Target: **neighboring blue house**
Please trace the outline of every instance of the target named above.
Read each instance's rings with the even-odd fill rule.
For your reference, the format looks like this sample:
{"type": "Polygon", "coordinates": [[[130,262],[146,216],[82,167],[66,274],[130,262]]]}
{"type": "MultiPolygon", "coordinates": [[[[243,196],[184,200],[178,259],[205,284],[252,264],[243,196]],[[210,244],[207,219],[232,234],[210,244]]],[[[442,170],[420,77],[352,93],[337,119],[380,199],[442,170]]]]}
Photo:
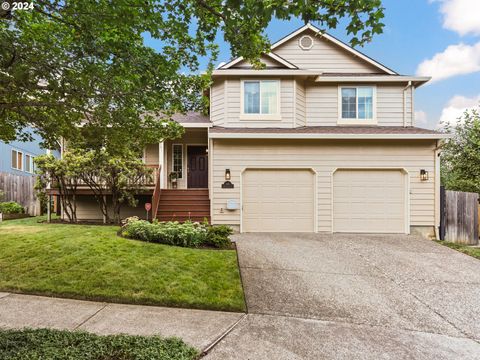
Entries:
{"type": "MultiPolygon", "coordinates": [[[[34,174],[34,168],[33,159],[37,156],[47,153],[47,150],[40,146],[41,137],[32,132],[34,139],[30,142],[25,142],[15,141],[8,143],[0,142],[0,172],[26,176],[34,174]]],[[[59,151],[55,150],[51,153],[59,157],[60,155],[59,151]]]]}
{"type": "MultiPolygon", "coordinates": [[[[33,140],[29,142],[14,141],[9,143],[0,141],[0,190],[4,192],[5,201],[15,201],[23,205],[31,215],[36,215],[39,210],[36,200],[33,187],[34,181],[33,177],[35,172],[34,157],[47,153],[47,150],[40,146],[42,138],[32,132],[33,140]]],[[[50,152],[57,157],[60,157],[60,153],[57,149],[50,152]]]]}

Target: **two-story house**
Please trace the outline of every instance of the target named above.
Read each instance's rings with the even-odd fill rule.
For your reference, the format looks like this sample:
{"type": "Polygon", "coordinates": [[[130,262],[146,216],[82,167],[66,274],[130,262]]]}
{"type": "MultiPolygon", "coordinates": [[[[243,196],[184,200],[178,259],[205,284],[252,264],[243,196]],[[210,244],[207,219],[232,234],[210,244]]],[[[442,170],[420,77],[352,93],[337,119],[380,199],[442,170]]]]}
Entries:
{"type": "MultiPolygon", "coordinates": [[[[439,143],[445,135],[415,126],[414,109],[414,93],[416,88],[426,83],[430,78],[401,75],[311,25],[307,24],[272,45],[270,52],[261,58],[266,67],[258,71],[240,57],[228,62],[213,72],[213,84],[210,90],[210,113],[208,117],[192,113],[175,118],[187,129],[183,139],[148,146],[145,151],[145,162],[159,168],[158,185],[153,197],[154,212],[160,220],[209,218],[212,224],[228,224],[244,232],[353,232],[410,233],[413,228],[432,233],[439,223],[439,143]],[[179,175],[174,186],[170,175],[173,171],[179,175]]],[[[79,218],[91,216],[93,207],[79,205],[79,218]]]]}

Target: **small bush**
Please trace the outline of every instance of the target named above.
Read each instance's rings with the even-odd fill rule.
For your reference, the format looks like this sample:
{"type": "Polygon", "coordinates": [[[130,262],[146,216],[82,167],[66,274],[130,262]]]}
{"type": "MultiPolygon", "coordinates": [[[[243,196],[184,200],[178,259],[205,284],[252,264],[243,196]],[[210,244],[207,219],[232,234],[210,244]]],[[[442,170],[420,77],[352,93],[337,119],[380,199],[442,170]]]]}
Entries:
{"type": "Polygon", "coordinates": [[[74,332],[44,329],[25,329],[21,330],[0,330],[0,359],[9,360],[39,360],[43,359],[58,360],[64,359],[87,360],[112,360],[116,359],[129,360],[151,359],[166,360],[193,360],[198,356],[198,352],[193,348],[185,344],[182,340],[175,338],[168,338],[139,336],[117,335],[101,336],[84,332],[74,332]]]}
{"type": "Polygon", "coordinates": [[[144,220],[130,220],[122,227],[122,235],[132,238],[150,242],[155,242],[178,246],[185,247],[197,247],[205,243],[208,230],[204,225],[198,223],[188,222],[183,223],[175,222],[164,222],[160,223],[156,222],[152,223],[144,220]]]}
{"type": "Polygon", "coordinates": [[[24,212],[24,208],[19,204],[15,202],[11,201],[12,202],[4,202],[0,203],[0,212],[6,214],[20,214],[24,212]]]}
{"type": "Polygon", "coordinates": [[[198,247],[202,245],[211,245],[220,248],[227,248],[230,244],[229,236],[233,232],[228,226],[219,226],[213,227],[204,222],[202,223],[187,221],[183,223],[175,222],[150,222],[136,218],[128,218],[123,223],[121,234],[124,236],[130,238],[146,241],[184,247],[198,247]]]}
{"type": "Polygon", "coordinates": [[[207,241],[208,244],[219,248],[226,248],[230,247],[231,243],[229,236],[233,234],[233,230],[229,227],[225,225],[221,225],[217,226],[211,226],[208,228],[207,241]]]}

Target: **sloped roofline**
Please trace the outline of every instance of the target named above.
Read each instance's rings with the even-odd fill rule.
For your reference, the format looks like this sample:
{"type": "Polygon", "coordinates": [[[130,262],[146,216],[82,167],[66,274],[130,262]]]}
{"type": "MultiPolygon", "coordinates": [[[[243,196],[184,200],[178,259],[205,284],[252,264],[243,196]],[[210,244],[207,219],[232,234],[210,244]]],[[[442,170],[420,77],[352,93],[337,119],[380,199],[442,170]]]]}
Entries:
{"type": "MultiPolygon", "coordinates": [[[[316,27],[310,23],[307,24],[298,29],[274,43],[271,47],[272,52],[266,55],[272,56],[270,55],[272,54],[286,62],[286,60],[273,53],[273,50],[306,30],[311,30],[317,33],[321,34],[321,36],[354,55],[387,73],[391,75],[399,75],[396,72],[352,47],[331,35],[327,33],[316,27]]],[[[219,69],[227,69],[234,65],[243,60],[243,57],[239,57],[234,59],[220,67],[219,69]]],[[[275,60],[280,61],[274,58],[275,60]]]]}
{"type": "MultiPolygon", "coordinates": [[[[280,63],[285,66],[289,69],[298,69],[298,67],[283,58],[278,55],[271,52],[263,54],[269,57],[275,61],[280,63]]],[[[244,60],[244,58],[242,57],[238,57],[234,59],[218,68],[219,69],[227,69],[231,67],[244,60]]]]}

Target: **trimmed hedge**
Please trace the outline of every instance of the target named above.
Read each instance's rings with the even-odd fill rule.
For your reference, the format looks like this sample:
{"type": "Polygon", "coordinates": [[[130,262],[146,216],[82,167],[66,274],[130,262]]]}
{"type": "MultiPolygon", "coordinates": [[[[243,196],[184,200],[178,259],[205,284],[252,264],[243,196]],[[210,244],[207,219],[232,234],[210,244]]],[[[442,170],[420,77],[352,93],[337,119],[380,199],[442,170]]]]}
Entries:
{"type": "Polygon", "coordinates": [[[6,360],[117,360],[192,360],[198,356],[197,350],[185,344],[181,339],[171,338],[119,335],[101,336],[83,332],[74,332],[44,329],[25,329],[21,330],[0,330],[0,359],[6,360]]]}
{"type": "Polygon", "coordinates": [[[0,202],[0,213],[9,214],[21,214],[24,212],[24,208],[19,204],[13,201],[9,201],[11,202],[0,202]]]}
{"type": "Polygon", "coordinates": [[[122,236],[143,241],[159,243],[177,246],[194,248],[207,245],[219,248],[228,248],[231,244],[229,237],[233,232],[228,226],[211,226],[205,222],[202,223],[187,221],[183,223],[175,222],[159,222],[155,221],[152,223],[144,220],[140,220],[136,217],[125,219],[121,232],[122,236]]]}

